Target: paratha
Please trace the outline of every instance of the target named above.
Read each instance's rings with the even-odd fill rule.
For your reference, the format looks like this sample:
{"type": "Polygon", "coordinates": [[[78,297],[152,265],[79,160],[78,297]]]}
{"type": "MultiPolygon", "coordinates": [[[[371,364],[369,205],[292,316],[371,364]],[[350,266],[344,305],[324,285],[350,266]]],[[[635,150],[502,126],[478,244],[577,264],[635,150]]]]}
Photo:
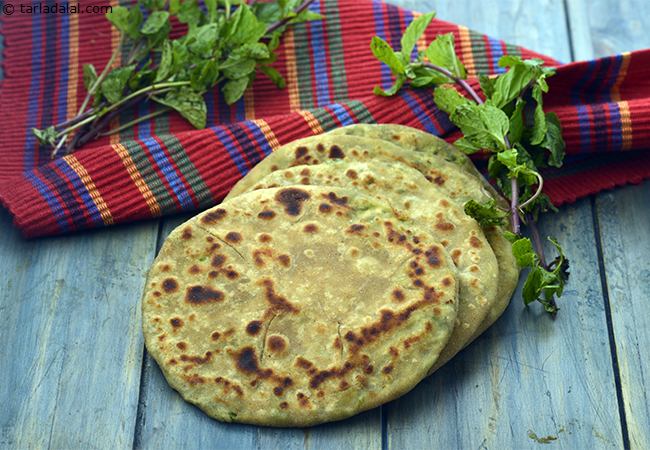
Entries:
{"type": "Polygon", "coordinates": [[[483,186],[499,203],[503,207],[507,208],[507,203],[480,173],[469,157],[453,145],[438,137],[426,132],[407,126],[395,124],[355,124],[331,130],[328,134],[335,135],[346,135],[380,139],[394,144],[409,150],[437,155],[454,164],[470,175],[474,176],[482,182],[483,186]]]}
{"type": "Polygon", "coordinates": [[[252,185],[273,171],[297,165],[313,165],[330,160],[365,161],[377,158],[389,159],[403,163],[421,172],[427,180],[436,185],[444,194],[453,199],[463,199],[474,198],[484,200],[492,198],[490,193],[478,178],[463,171],[455,164],[433,153],[411,151],[382,140],[356,136],[334,135],[324,134],[296,140],[277,149],[258,164],[232,188],[226,199],[230,199],[250,189],[252,185]]]}
{"type": "Polygon", "coordinates": [[[376,159],[363,162],[357,161],[332,161],[312,166],[298,166],[272,172],[253,186],[252,190],[294,185],[342,186],[355,188],[372,195],[389,204],[401,220],[425,226],[428,232],[445,247],[457,267],[459,276],[459,309],[455,328],[448,344],[440,355],[437,364],[444,363],[456,354],[473,336],[490,311],[497,293],[497,262],[493,251],[476,221],[467,216],[462,209],[438,191],[416,170],[398,162],[376,159]]]}
{"type": "Polygon", "coordinates": [[[426,375],[451,335],[457,311],[457,272],[447,252],[421,227],[399,223],[388,205],[351,189],[309,186],[256,190],[206,211],[175,229],[165,242],[150,271],[143,299],[143,326],[146,346],[161,368],[169,384],[187,400],[219,420],[278,426],[302,426],[342,419],[395,398],[410,390],[426,375]]]}

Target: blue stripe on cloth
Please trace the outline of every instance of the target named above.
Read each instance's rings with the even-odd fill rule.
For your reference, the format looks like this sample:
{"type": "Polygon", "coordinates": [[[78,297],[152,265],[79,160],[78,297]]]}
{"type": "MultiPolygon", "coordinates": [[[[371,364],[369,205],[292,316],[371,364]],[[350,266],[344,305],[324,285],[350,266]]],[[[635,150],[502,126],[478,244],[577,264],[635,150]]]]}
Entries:
{"type": "Polygon", "coordinates": [[[490,47],[492,59],[492,67],[495,74],[505,73],[506,68],[498,66],[499,59],[504,55],[502,44],[499,40],[489,37],[488,38],[488,42],[490,47]]]}
{"type": "Polygon", "coordinates": [[[350,115],[346,108],[342,105],[338,103],[329,104],[328,107],[343,126],[348,125],[355,123],[354,119],[350,115]]]}
{"type": "MultiPolygon", "coordinates": [[[[329,66],[326,55],[326,44],[324,38],[323,21],[310,21],[308,25],[310,32],[311,42],[311,53],[313,60],[312,68],[316,83],[315,89],[317,102],[316,107],[325,106],[331,102],[329,80],[329,66]]],[[[320,1],[316,0],[310,7],[310,10],[317,13],[322,13],[320,1]]]]}
{"type": "Polygon", "coordinates": [[[64,210],[59,200],[53,196],[51,191],[43,181],[33,172],[24,173],[25,178],[31,182],[31,183],[37,190],[48,205],[54,216],[61,232],[65,232],[71,230],[64,210]]]}
{"type": "Polygon", "coordinates": [[[169,185],[179,202],[182,210],[187,210],[194,207],[192,199],[183,182],[160,145],[154,138],[149,137],[142,140],[143,143],[149,151],[157,165],[163,173],[169,185]]]}
{"type": "Polygon", "coordinates": [[[590,80],[593,73],[597,65],[597,60],[593,60],[588,62],[588,66],[584,73],[576,82],[571,89],[570,92],[571,99],[574,104],[578,104],[581,103],[581,96],[584,92],[585,84],[590,80]]]}
{"type": "Polygon", "coordinates": [[[241,123],[251,132],[254,137],[257,146],[265,156],[272,153],[272,149],[267,139],[264,134],[261,130],[261,127],[250,121],[245,121],[241,123]]]}
{"type": "Polygon", "coordinates": [[[69,16],[64,14],[60,16],[61,25],[60,42],[60,52],[59,59],[62,63],[59,70],[60,77],[58,86],[59,90],[58,100],[57,123],[66,119],[67,113],[67,98],[69,78],[69,66],[68,62],[69,56],[69,16]]]}
{"type": "Polygon", "coordinates": [[[87,225],[87,219],[83,213],[83,204],[75,197],[71,191],[64,175],[59,175],[51,165],[42,165],[39,169],[41,175],[53,186],[53,190],[58,193],[61,200],[66,211],[67,216],[66,220],[70,221],[70,225],[74,228],[80,225],[87,225]]]}
{"type": "Polygon", "coordinates": [[[253,166],[260,160],[260,156],[255,147],[255,145],[243,128],[240,123],[238,123],[229,127],[234,137],[235,146],[241,149],[247,161],[247,166],[253,166]]]}
{"type": "Polygon", "coordinates": [[[605,111],[603,104],[595,104],[590,107],[592,107],[592,111],[594,135],[594,146],[598,149],[602,149],[607,146],[608,140],[608,129],[609,129],[605,111]]]}
{"type": "Polygon", "coordinates": [[[245,175],[249,170],[249,169],[241,153],[235,147],[234,142],[226,130],[224,126],[218,126],[209,128],[215,133],[217,138],[221,141],[232,160],[235,164],[239,171],[241,175],[245,175]]]}
{"type": "MultiPolygon", "coordinates": [[[[387,38],[383,18],[383,13],[382,9],[383,3],[379,0],[373,0],[373,13],[375,25],[375,34],[385,40],[387,40],[387,38]]],[[[381,88],[388,89],[392,85],[393,81],[391,72],[387,65],[380,63],[381,79],[381,88]]]]}
{"type": "Polygon", "coordinates": [[[621,118],[620,110],[618,104],[612,102],[606,104],[610,114],[610,130],[609,137],[611,141],[611,150],[621,150],[623,142],[623,136],[621,118]]]}
{"type": "MultiPolygon", "coordinates": [[[[429,132],[438,136],[442,135],[446,131],[440,128],[429,116],[416,97],[418,94],[414,91],[406,89],[400,91],[398,94],[401,98],[405,100],[422,126],[429,132]]],[[[434,108],[432,104],[430,108],[434,108]]]]}
{"type": "Polygon", "coordinates": [[[62,159],[58,159],[54,163],[65,175],[69,180],[81,198],[93,222],[97,225],[103,225],[103,221],[100,213],[96,205],[92,199],[86,187],[76,172],[62,159]]]}
{"type": "Polygon", "coordinates": [[[601,83],[599,90],[599,98],[609,101],[611,101],[611,91],[618,77],[623,60],[623,56],[620,54],[608,58],[612,64],[612,68],[609,73],[606,83],[601,83]]]}
{"type": "Polygon", "coordinates": [[[578,123],[580,131],[580,142],[582,147],[581,151],[588,151],[588,149],[592,143],[591,140],[590,130],[591,122],[590,124],[589,114],[587,106],[583,105],[576,105],[578,123]]]}

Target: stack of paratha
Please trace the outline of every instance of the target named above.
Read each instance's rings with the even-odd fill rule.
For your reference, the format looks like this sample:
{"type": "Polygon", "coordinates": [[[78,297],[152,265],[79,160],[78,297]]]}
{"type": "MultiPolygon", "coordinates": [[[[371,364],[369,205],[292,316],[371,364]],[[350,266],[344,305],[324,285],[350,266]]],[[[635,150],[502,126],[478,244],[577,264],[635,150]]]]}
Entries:
{"type": "Polygon", "coordinates": [[[168,237],[150,271],[143,300],[143,322],[146,345],[170,383],[185,398],[219,420],[278,426],[304,426],[348,417],[402,395],[472,341],[502,314],[517,282],[518,269],[501,229],[483,229],[462,210],[466,200],[501,200],[464,155],[446,142],[420,131],[398,125],[355,125],[293,142],[276,150],[236,185],[224,202],[181,225],[168,237]]]}

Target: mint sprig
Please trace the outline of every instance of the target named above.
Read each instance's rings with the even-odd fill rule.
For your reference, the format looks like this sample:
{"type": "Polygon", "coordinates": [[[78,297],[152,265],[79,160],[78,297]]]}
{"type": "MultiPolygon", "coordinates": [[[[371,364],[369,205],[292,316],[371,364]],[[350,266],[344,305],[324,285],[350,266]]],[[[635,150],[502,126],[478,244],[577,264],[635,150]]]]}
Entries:
{"type": "MultiPolygon", "coordinates": [[[[549,90],[546,79],[555,73],[554,68],[546,67],[540,59],[524,60],[517,56],[505,55],[499,61],[499,65],[507,69],[505,73],[493,77],[481,75],[479,81],[483,96],[479,95],[466,80],[466,70],[455,52],[453,33],[439,35],[412,59],[413,48],[436,14],[430,13],[419,16],[407,27],[401,41],[401,51],[395,51],[387,42],[376,36],[371,40],[371,50],[377,59],[388,65],[395,78],[393,85],[386,90],[375,86],[375,94],[387,96],[394,95],[406,85],[416,88],[433,88],[434,101],[439,108],[448,114],[451,121],[464,135],[454,143],[459,149],[469,154],[481,151],[489,153],[488,174],[503,195],[510,200],[509,216],[512,232],[506,232],[513,245],[513,251],[520,266],[530,268],[523,290],[523,298],[526,305],[534,301],[540,302],[548,313],[555,315],[558,311],[555,298],[560,297],[568,277],[568,261],[558,241],[548,238],[559,254],[550,264],[546,263],[536,223],[539,213],[555,209],[547,196],[542,193],[543,181],[542,170],[550,166],[561,167],[565,152],[565,145],[561,135],[561,126],[556,114],[544,112],[543,97],[549,90]],[[534,241],[520,236],[522,222],[530,227],[534,241]]],[[[480,203],[471,200],[465,204],[465,212],[485,227],[501,224],[508,213],[499,209],[495,202],[480,203]]]]}
{"type": "Polygon", "coordinates": [[[66,153],[98,137],[118,132],[139,122],[174,109],[196,128],[205,128],[207,112],[203,94],[214,87],[219,86],[227,103],[232,104],[241,98],[259,73],[266,74],[279,88],[285,85],[282,75],[272,67],[281,36],[288,26],[305,21],[320,20],[321,16],[307,9],[314,0],[278,0],[274,2],[252,3],[224,0],[205,0],[203,8],[196,0],[140,0],[131,7],[117,6],[105,16],[120,33],[121,42],[100,74],[93,65],[87,64],[83,66],[83,79],[87,94],[76,116],[61,123],[32,131],[41,144],[52,147],[52,158],[60,153],[67,142],[66,153]],[[111,119],[143,102],[151,102],[159,107],[153,112],[114,129],[110,129],[111,119]],[[172,19],[186,25],[187,33],[177,37],[170,37],[172,19]],[[118,55],[127,55],[119,67],[112,67],[118,55]]]}

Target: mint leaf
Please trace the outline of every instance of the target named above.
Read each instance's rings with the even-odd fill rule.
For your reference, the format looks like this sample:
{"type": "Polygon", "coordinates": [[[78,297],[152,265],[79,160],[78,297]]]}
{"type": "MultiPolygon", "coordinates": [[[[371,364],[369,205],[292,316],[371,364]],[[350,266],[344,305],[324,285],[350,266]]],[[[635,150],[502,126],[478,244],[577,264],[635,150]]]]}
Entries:
{"type": "Polygon", "coordinates": [[[479,74],[479,81],[481,89],[487,99],[491,99],[495,91],[495,80],[496,79],[484,74],[479,74]]]}
{"type": "Polygon", "coordinates": [[[219,73],[218,67],[216,61],[211,59],[198,63],[196,67],[191,71],[190,80],[192,89],[198,92],[205,92],[216,83],[219,73]]]}
{"type": "Polygon", "coordinates": [[[211,23],[193,29],[188,35],[188,39],[187,43],[189,51],[195,55],[202,58],[209,58],[212,56],[215,45],[219,36],[217,24],[211,23]]]}
{"type": "Polygon", "coordinates": [[[270,78],[277,87],[282,88],[286,87],[286,82],[282,75],[274,68],[270,66],[263,65],[258,68],[266,75],[266,76],[270,78]]]}
{"type": "Polygon", "coordinates": [[[548,161],[549,166],[558,167],[562,167],[565,154],[565,143],[562,137],[560,121],[555,113],[551,112],[546,114],[546,119],[547,131],[541,146],[550,153],[548,161]]]}
{"type": "Polygon", "coordinates": [[[464,208],[465,213],[476,220],[481,227],[500,226],[504,224],[504,220],[507,215],[507,213],[498,208],[494,199],[492,199],[486,202],[482,203],[471,200],[465,203],[464,208]]]}
{"type": "Polygon", "coordinates": [[[142,34],[147,35],[153,35],[159,32],[167,23],[169,16],[169,12],[165,11],[153,11],[149,16],[143,25],[141,30],[142,34]]]}
{"type": "Polygon", "coordinates": [[[404,73],[404,64],[399,56],[388,43],[378,36],[373,36],[370,47],[374,56],[389,67],[394,75],[399,75],[404,73]]]}
{"type": "Polygon", "coordinates": [[[531,132],[530,141],[531,145],[539,145],[544,139],[547,132],[547,126],[545,114],[543,109],[542,88],[538,83],[532,89],[531,96],[535,103],[533,118],[533,126],[531,132]]]}
{"type": "Polygon", "coordinates": [[[234,103],[242,97],[249,83],[249,78],[238,78],[240,79],[231,80],[226,83],[222,89],[226,103],[230,105],[234,103]]]}
{"type": "Polygon", "coordinates": [[[527,267],[531,267],[538,262],[538,258],[533,248],[532,241],[528,238],[520,238],[512,243],[512,248],[513,254],[516,260],[518,265],[523,268],[527,267]]]}
{"type": "Polygon", "coordinates": [[[429,45],[425,52],[427,59],[433,64],[447,69],[456,77],[462,79],[466,79],[466,71],[464,65],[455,53],[454,38],[453,32],[437,36],[435,40],[429,45]]]}
{"type": "Polygon", "coordinates": [[[473,145],[484,149],[496,152],[501,151],[506,149],[505,136],[507,135],[509,127],[509,121],[505,113],[491,104],[487,102],[481,105],[471,104],[465,104],[457,106],[450,117],[451,121],[460,128],[464,135],[464,138],[473,145]]]}
{"type": "Polygon", "coordinates": [[[463,137],[458,139],[454,142],[454,146],[455,146],[464,153],[469,155],[473,154],[482,150],[482,148],[477,146],[473,144],[463,137]]]}
{"type": "Polygon", "coordinates": [[[398,75],[395,80],[393,84],[389,89],[385,90],[379,86],[374,86],[373,92],[375,95],[384,96],[386,97],[395,95],[402,87],[406,79],[406,77],[402,75],[398,75]]]}
{"type": "Polygon", "coordinates": [[[154,81],[157,82],[167,79],[172,74],[173,66],[173,48],[171,42],[167,39],[163,44],[160,62],[158,67],[154,81]]]}
{"type": "Polygon", "coordinates": [[[521,140],[525,130],[524,117],[523,118],[524,109],[526,102],[520,99],[518,99],[515,104],[515,108],[510,117],[509,122],[509,138],[511,142],[517,142],[521,140]]]}
{"type": "Polygon", "coordinates": [[[184,86],[179,89],[167,92],[163,98],[155,96],[152,98],[158,103],[172,108],[178,112],[196,128],[199,129],[205,128],[207,113],[207,109],[203,96],[186,86],[184,86]]]}
{"type": "Polygon", "coordinates": [[[434,102],[436,103],[437,107],[444,111],[449,115],[453,114],[458,107],[464,105],[473,105],[473,102],[463,96],[453,88],[444,86],[435,88],[434,93],[434,102]]]}
{"type": "Polygon", "coordinates": [[[123,34],[134,40],[139,38],[140,34],[140,28],[143,18],[141,11],[136,5],[130,9],[122,6],[114,6],[110,12],[106,14],[106,17],[111,23],[116,28],[123,34]]]}
{"type": "Polygon", "coordinates": [[[430,12],[432,13],[423,14],[413,20],[406,29],[401,39],[401,52],[402,60],[406,65],[410,60],[411,54],[416,45],[418,40],[422,35],[435,16],[435,12],[430,12]]]}
{"type": "MultiPolygon", "coordinates": [[[[179,22],[186,24],[192,29],[194,26],[198,25],[202,17],[202,13],[198,4],[197,0],[183,0],[178,7],[178,11],[176,15],[179,22]]],[[[171,3],[170,8],[171,10],[171,3]]]]}
{"type": "Polygon", "coordinates": [[[133,73],[136,65],[131,65],[125,67],[114,69],[108,74],[101,84],[101,93],[108,102],[112,104],[118,102],[123,96],[123,92],[129,79],[133,73]]]}
{"type": "Polygon", "coordinates": [[[236,46],[248,43],[256,42],[265,35],[267,27],[265,23],[259,21],[248,5],[246,3],[242,3],[232,17],[228,25],[228,30],[229,42],[231,46],[236,46]]]}
{"type": "Polygon", "coordinates": [[[32,128],[32,132],[37,139],[41,145],[54,146],[57,144],[58,136],[57,132],[54,126],[50,126],[43,129],[32,128]]]}

